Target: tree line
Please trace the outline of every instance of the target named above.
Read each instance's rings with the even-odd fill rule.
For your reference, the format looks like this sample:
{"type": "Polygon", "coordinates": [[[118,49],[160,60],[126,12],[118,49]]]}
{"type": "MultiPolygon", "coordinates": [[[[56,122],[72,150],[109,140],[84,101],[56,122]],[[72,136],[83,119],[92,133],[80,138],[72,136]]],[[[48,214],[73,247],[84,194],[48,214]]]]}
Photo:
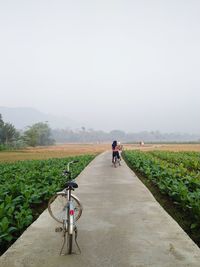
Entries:
{"type": "Polygon", "coordinates": [[[84,126],[79,129],[74,130],[70,129],[51,129],[47,122],[39,122],[27,127],[26,130],[22,131],[16,130],[14,126],[10,123],[4,122],[1,113],[0,116],[0,150],[12,149],[24,147],[29,146],[39,146],[52,145],[56,142],[57,143],[93,143],[112,142],[113,140],[117,140],[122,142],[137,143],[142,141],[147,142],[160,142],[164,143],[175,142],[200,142],[200,135],[189,134],[171,133],[161,133],[158,131],[150,131],[152,132],[145,131],[137,133],[127,133],[123,131],[119,130],[114,130],[109,132],[99,131],[91,129],[86,129],[84,126]]]}
{"type": "Polygon", "coordinates": [[[75,130],[67,129],[56,129],[52,130],[52,135],[56,142],[61,143],[68,143],[72,142],[76,143],[86,143],[91,142],[95,143],[108,142],[113,142],[111,141],[116,140],[126,143],[124,142],[134,143],[138,143],[142,141],[151,143],[155,142],[159,143],[160,142],[164,143],[175,142],[200,142],[200,133],[199,135],[179,133],[161,133],[158,131],[144,131],[136,133],[127,133],[123,131],[119,130],[113,130],[109,132],[99,131],[91,129],[86,129],[84,126],[80,129],[75,130]]]}
{"type": "Polygon", "coordinates": [[[16,129],[11,123],[5,122],[4,121],[1,114],[0,115],[0,150],[16,149],[17,148],[29,146],[39,146],[50,145],[54,144],[55,140],[51,137],[51,130],[48,124],[46,123],[40,122],[27,127],[27,129],[23,132],[16,129]]]}

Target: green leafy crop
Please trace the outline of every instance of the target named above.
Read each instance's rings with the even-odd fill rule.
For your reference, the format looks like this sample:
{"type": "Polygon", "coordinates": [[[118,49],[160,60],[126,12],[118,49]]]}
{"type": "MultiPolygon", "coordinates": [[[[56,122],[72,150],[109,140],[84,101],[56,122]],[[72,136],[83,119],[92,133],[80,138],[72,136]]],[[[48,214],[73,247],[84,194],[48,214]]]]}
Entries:
{"type": "Polygon", "coordinates": [[[6,163],[0,164],[0,242],[1,252],[5,250],[9,245],[12,242],[32,223],[36,216],[36,210],[41,206],[47,207],[44,205],[52,195],[57,191],[63,189],[65,183],[67,178],[63,174],[63,170],[65,170],[67,162],[74,160],[79,160],[79,162],[71,167],[72,173],[72,178],[75,178],[86,166],[94,157],[93,155],[83,155],[85,156],[80,156],[64,158],[59,158],[44,160],[21,161],[13,163],[6,163]]]}
{"type": "Polygon", "coordinates": [[[175,152],[157,151],[151,152],[129,151],[125,151],[124,156],[126,160],[133,169],[154,183],[159,188],[161,192],[167,194],[183,211],[187,211],[191,218],[192,223],[191,225],[191,229],[195,228],[200,227],[200,162],[199,158],[200,154],[193,152],[175,152]]]}

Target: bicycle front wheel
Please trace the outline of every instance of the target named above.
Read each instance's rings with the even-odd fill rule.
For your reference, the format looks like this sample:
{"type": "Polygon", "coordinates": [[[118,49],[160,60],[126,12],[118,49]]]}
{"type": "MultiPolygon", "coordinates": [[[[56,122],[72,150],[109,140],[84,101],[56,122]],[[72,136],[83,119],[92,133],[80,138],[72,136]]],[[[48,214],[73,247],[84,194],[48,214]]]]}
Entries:
{"type": "MultiPolygon", "coordinates": [[[[67,198],[67,194],[63,193],[58,193],[60,194],[55,194],[55,195],[51,197],[48,203],[48,209],[49,213],[52,217],[54,219],[58,222],[61,223],[63,223],[63,221],[66,217],[67,208],[68,202],[67,198]]],[[[76,196],[72,195],[71,194],[71,200],[73,201],[74,211],[75,213],[74,216],[76,222],[80,217],[82,213],[82,206],[79,200],[76,196]]]]}

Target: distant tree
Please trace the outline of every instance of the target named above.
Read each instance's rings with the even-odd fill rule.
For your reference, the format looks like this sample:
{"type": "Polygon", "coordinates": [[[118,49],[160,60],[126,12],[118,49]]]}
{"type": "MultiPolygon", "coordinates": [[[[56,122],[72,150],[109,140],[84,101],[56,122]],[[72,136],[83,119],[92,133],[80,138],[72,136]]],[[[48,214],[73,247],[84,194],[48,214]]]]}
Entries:
{"type": "Polygon", "coordinates": [[[0,126],[4,124],[2,117],[2,114],[0,114],[0,126]]]}
{"type": "Polygon", "coordinates": [[[0,115],[0,143],[2,143],[3,133],[3,126],[4,124],[1,113],[0,115]]]}
{"type": "Polygon", "coordinates": [[[43,146],[50,145],[54,144],[54,140],[51,137],[51,130],[47,123],[40,122],[31,126],[30,125],[28,130],[24,132],[24,139],[29,146],[36,146],[38,145],[43,146]]]}
{"type": "Polygon", "coordinates": [[[0,143],[3,144],[10,144],[14,141],[15,141],[19,138],[19,134],[17,130],[15,128],[11,123],[6,123],[4,122],[1,114],[0,115],[0,143]]]}
{"type": "Polygon", "coordinates": [[[19,134],[13,125],[9,123],[4,123],[3,130],[3,143],[7,144],[11,143],[17,139],[18,137],[19,139],[19,134]]]}
{"type": "Polygon", "coordinates": [[[120,130],[112,130],[110,133],[111,138],[114,139],[119,140],[117,141],[124,140],[126,136],[126,133],[120,130]]]}

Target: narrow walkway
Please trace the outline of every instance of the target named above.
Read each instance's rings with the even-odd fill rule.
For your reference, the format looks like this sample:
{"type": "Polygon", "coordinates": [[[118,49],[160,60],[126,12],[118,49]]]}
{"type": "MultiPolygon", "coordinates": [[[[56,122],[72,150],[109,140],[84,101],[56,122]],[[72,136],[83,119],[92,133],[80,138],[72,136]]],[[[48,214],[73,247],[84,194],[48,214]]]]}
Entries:
{"type": "Polygon", "coordinates": [[[111,166],[110,153],[103,153],[96,158],[82,173],[77,180],[79,187],[76,191],[76,195],[80,198],[84,206],[83,214],[78,223],[79,234],[78,239],[82,251],[82,255],[75,255],[59,256],[62,241],[60,233],[55,233],[54,229],[58,224],[49,216],[47,210],[42,214],[35,223],[32,224],[18,240],[0,259],[0,267],[97,267],[187,267],[200,267],[200,250],[178,225],[162,208],[156,201],[148,190],[127,166],[123,161],[122,167],[114,168],[111,166]]]}

